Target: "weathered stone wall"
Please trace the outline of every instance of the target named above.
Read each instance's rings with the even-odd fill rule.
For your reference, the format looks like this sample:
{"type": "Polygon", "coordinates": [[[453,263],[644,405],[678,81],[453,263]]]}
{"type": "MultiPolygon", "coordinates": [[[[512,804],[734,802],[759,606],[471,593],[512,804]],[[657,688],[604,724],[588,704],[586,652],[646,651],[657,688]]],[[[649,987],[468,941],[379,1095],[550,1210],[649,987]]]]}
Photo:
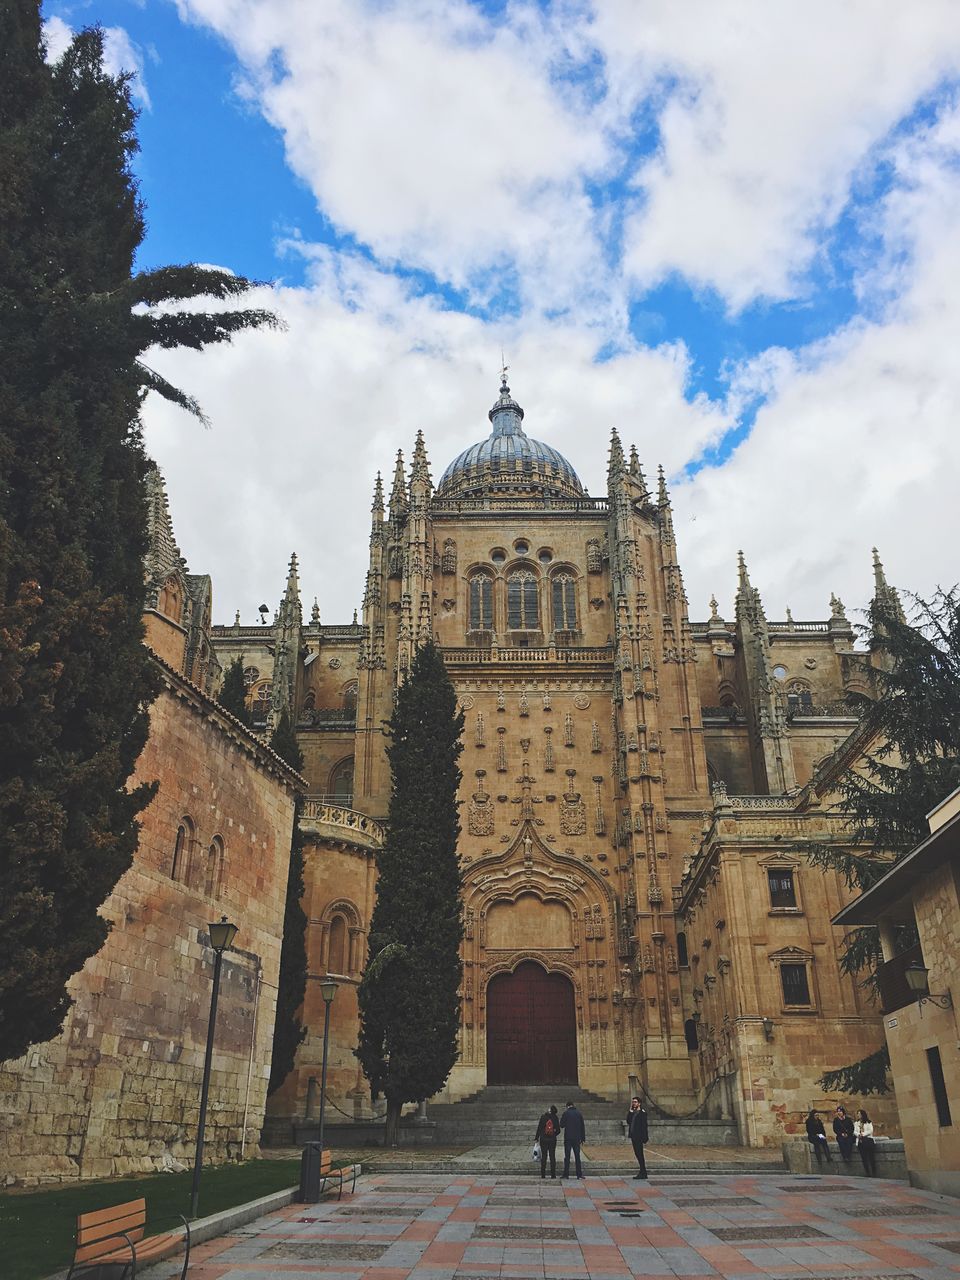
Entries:
{"type": "Polygon", "coordinates": [[[943,1009],[932,1001],[904,1006],[885,1018],[887,1039],[900,1109],[900,1119],[913,1183],[941,1193],[960,1194],[960,1047],[958,1043],[956,1002],[960,999],[960,899],[957,868],[949,863],[929,873],[914,892],[914,905],[924,964],[928,967],[928,990],[936,995],[952,994],[954,1007],[943,1009]],[[948,1127],[939,1125],[927,1055],[928,1049],[939,1049],[952,1122],[948,1127]]]}
{"type": "Polygon", "coordinates": [[[208,944],[207,924],[224,914],[240,927],[234,946],[224,959],[207,1128],[207,1153],[211,1163],[256,1153],[263,1116],[273,1031],[295,775],[185,680],[161,665],[164,688],[152,708],[150,735],[133,781],[159,779],[158,793],[141,818],[142,831],[134,862],[101,909],[114,926],[105,945],[70,982],[74,1003],[59,1037],[0,1067],[0,1179],[26,1181],[118,1175],[192,1161],[215,956],[208,944]],[[191,833],[174,868],[177,830],[189,817],[191,833]]]}
{"type": "Polygon", "coordinates": [[[828,839],[838,824],[829,814],[792,812],[792,799],[749,797],[750,807],[736,808],[737,800],[721,801],[701,853],[685,878],[682,911],[689,963],[684,975],[687,1017],[697,1017],[697,1075],[705,1092],[715,1080],[727,1080],[742,1139],[751,1145],[778,1146],[787,1135],[804,1132],[804,1119],[810,1107],[830,1113],[840,1101],[849,1109],[866,1105],[881,1131],[892,1137],[899,1132],[894,1098],[844,1098],[824,1094],[818,1079],[824,1072],[864,1058],[882,1045],[880,1011],[853,978],[840,972],[838,957],[843,933],[829,921],[851,897],[838,872],[816,869],[790,849],[793,841],[828,839]],[[780,970],[783,963],[804,969],[810,1000],[787,1004],[780,970]],[[780,908],[771,899],[769,872],[792,874],[796,906],[780,908]]]}

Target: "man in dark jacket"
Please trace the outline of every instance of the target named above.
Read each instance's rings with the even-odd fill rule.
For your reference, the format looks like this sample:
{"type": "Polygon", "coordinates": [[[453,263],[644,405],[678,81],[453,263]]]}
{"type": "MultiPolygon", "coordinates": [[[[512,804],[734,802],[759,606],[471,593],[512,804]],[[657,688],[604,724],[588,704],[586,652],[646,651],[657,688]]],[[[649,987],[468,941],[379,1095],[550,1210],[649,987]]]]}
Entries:
{"type": "Polygon", "coordinates": [[[568,1101],[564,1112],[560,1119],[560,1125],[564,1132],[564,1165],[562,1178],[570,1178],[570,1157],[572,1152],[575,1158],[576,1177],[581,1180],[583,1176],[581,1164],[581,1144],[585,1142],[585,1126],[583,1116],[573,1102],[568,1101]]]}
{"type": "Polygon", "coordinates": [[[640,1097],[634,1096],[631,1101],[630,1107],[626,1118],[627,1130],[640,1168],[634,1179],[646,1179],[648,1175],[645,1162],[644,1145],[648,1140],[648,1119],[640,1097]]]}
{"type": "Polygon", "coordinates": [[[534,1141],[540,1144],[541,1158],[541,1179],[545,1178],[546,1163],[549,1154],[551,1170],[551,1178],[556,1178],[556,1147],[560,1124],[556,1105],[551,1105],[549,1109],[540,1117],[534,1141]]]}

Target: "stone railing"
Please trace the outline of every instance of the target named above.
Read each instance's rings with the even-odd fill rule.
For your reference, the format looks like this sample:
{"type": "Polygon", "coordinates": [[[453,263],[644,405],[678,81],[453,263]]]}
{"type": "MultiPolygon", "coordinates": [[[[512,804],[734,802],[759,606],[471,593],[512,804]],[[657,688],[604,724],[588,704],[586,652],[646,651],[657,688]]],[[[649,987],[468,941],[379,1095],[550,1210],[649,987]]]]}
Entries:
{"type": "Polygon", "coordinates": [[[745,714],[741,708],[735,705],[705,706],[701,708],[701,715],[703,719],[720,719],[730,721],[744,720],[745,714]]]}
{"type": "Polygon", "coordinates": [[[301,710],[298,720],[298,727],[337,728],[354,728],[356,724],[356,709],[330,708],[322,708],[308,708],[301,710]]]}
{"type": "Polygon", "coordinates": [[[477,497],[469,496],[458,497],[453,495],[434,498],[431,503],[431,511],[452,512],[496,512],[519,509],[580,512],[608,512],[608,502],[607,498],[535,496],[502,494],[477,497]]]}
{"type": "Polygon", "coordinates": [[[381,823],[364,814],[339,804],[329,803],[325,796],[306,796],[301,813],[301,827],[335,839],[370,849],[381,846],[385,837],[385,829],[381,823]]]}
{"type": "Polygon", "coordinates": [[[722,782],[713,784],[712,793],[716,808],[724,807],[745,810],[790,810],[796,807],[796,796],[786,795],[750,795],[746,794],[732,795],[728,794],[726,784],[722,782]]]}
{"type": "Polygon", "coordinates": [[[450,665],[473,664],[552,662],[566,664],[610,662],[613,656],[613,646],[570,646],[518,647],[505,645],[496,647],[444,647],[442,653],[445,663],[450,665]]]}
{"type": "Polygon", "coordinates": [[[794,720],[809,718],[836,718],[856,720],[860,718],[860,712],[856,706],[843,700],[834,701],[803,706],[792,709],[788,708],[788,715],[794,720]]]}

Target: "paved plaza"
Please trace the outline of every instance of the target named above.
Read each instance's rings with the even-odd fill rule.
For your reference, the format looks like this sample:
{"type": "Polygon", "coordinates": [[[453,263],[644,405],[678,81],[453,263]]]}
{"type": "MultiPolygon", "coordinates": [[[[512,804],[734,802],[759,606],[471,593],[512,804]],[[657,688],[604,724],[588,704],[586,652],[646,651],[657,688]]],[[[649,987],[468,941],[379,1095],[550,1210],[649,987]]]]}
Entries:
{"type": "MultiPolygon", "coordinates": [[[[960,1276],[960,1201],[914,1190],[904,1183],[828,1177],[792,1177],[781,1174],[681,1175],[640,1182],[622,1177],[587,1177],[582,1182],[463,1174],[379,1174],[362,1177],[355,1195],[316,1205],[293,1205],[196,1249],[190,1271],[193,1280],[310,1280],[577,1280],[623,1280],[627,1277],[744,1278],[759,1276],[842,1280],[859,1275],[874,1280],[939,1280],[960,1276]]],[[[152,1280],[175,1274],[171,1263],[152,1270],[152,1280]]]]}

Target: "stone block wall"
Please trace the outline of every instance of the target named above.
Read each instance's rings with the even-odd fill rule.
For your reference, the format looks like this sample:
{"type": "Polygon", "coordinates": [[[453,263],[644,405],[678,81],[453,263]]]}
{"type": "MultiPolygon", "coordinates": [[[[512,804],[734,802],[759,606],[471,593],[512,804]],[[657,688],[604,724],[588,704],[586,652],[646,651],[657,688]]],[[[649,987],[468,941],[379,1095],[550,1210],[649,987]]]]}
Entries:
{"type": "Polygon", "coordinates": [[[58,1039],[34,1047],[21,1059],[0,1065],[0,1180],[10,1183],[121,1175],[193,1161],[215,952],[209,946],[207,924],[224,914],[240,927],[233,948],[224,957],[207,1126],[207,1158],[213,1162],[257,1153],[269,1072],[296,775],[187,681],[161,663],[164,688],[151,710],[151,732],[133,781],[159,779],[158,794],[141,816],[142,831],[134,862],[101,909],[114,926],[102,950],[70,981],[74,1002],[58,1039]],[[174,866],[177,831],[189,817],[190,833],[174,866]]]}

